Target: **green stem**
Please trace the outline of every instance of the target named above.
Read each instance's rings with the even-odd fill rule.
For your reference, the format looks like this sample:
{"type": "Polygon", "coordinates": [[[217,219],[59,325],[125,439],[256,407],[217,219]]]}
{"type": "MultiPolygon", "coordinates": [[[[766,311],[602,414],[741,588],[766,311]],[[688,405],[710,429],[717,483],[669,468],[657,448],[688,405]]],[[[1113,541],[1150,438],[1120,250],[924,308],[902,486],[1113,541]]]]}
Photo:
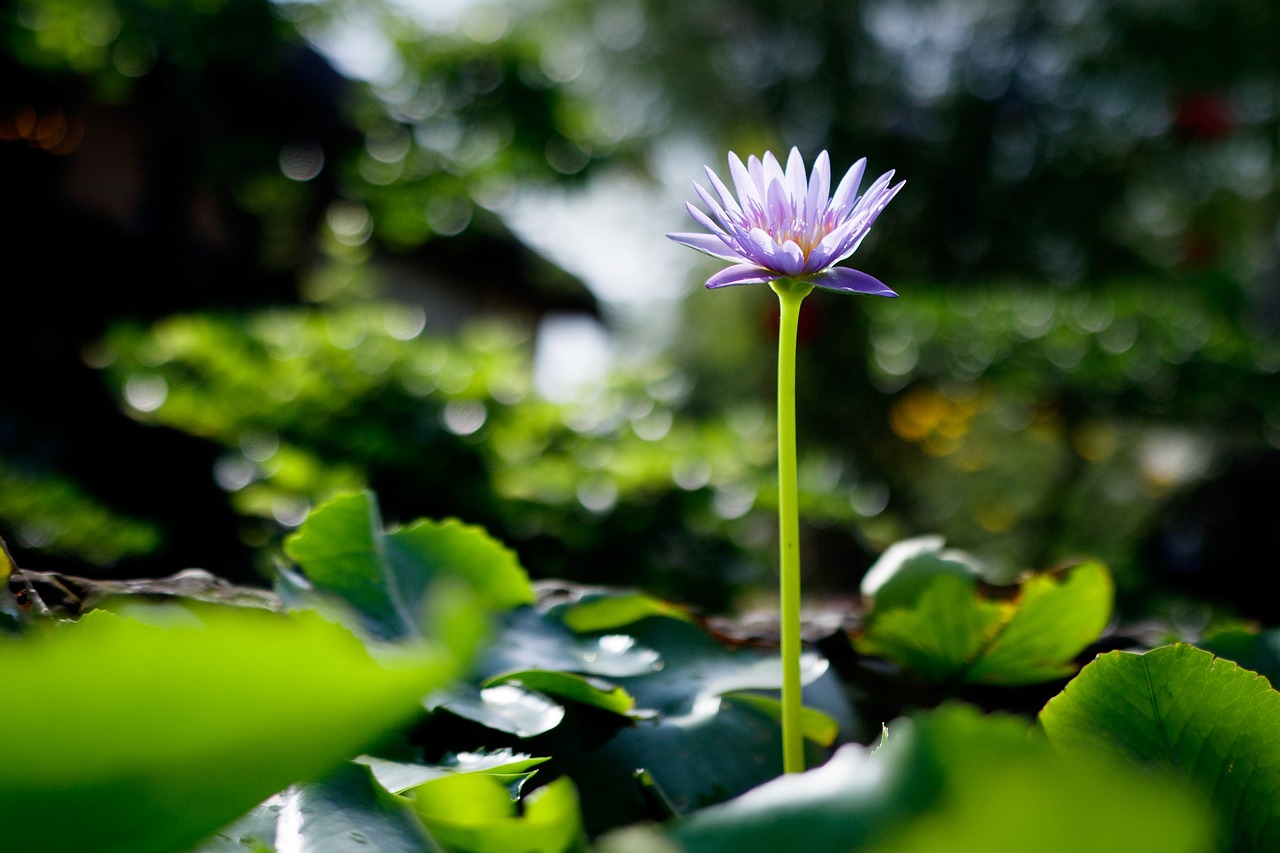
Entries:
{"type": "Polygon", "coordinates": [[[783,279],[770,284],[779,297],[780,314],[777,386],[778,449],[780,562],[780,640],[783,675],[782,706],[783,768],[786,773],[804,772],[804,742],[802,728],[800,606],[801,601],[795,411],[795,373],[797,329],[801,303],[813,287],[806,283],[783,279]]]}

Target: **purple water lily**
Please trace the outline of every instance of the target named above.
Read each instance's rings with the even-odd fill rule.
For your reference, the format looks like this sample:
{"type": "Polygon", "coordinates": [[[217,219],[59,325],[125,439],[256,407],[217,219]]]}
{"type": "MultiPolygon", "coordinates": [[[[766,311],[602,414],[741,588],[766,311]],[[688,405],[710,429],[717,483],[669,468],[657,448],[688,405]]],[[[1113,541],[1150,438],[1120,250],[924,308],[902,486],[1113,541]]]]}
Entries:
{"type": "Polygon", "coordinates": [[[784,171],[772,152],[766,152],[762,160],[751,155],[745,166],[736,154],[729,153],[728,163],[737,198],[708,166],[705,171],[720,201],[695,181],[695,192],[710,210],[714,219],[689,203],[685,204],[693,218],[711,233],[675,233],[666,235],[673,241],[734,264],[707,279],[707,288],[772,282],[781,279],[803,281],[827,290],[894,297],[898,294],[873,277],[860,271],[835,265],[853,254],[882,210],[904,184],[891,185],[893,170],[879,177],[861,197],[856,196],[866,164],[865,158],[852,165],[830,196],[830,162],[826,151],[819,153],[809,177],[798,149],[792,148],[784,171]]]}

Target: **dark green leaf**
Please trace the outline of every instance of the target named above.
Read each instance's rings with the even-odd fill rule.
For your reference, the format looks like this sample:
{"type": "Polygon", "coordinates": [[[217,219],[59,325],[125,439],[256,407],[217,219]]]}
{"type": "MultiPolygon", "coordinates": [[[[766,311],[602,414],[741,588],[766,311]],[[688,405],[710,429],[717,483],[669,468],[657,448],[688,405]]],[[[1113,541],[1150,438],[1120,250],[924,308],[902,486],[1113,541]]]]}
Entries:
{"type": "Polygon", "coordinates": [[[640,645],[630,634],[612,633],[596,636],[581,636],[561,622],[559,608],[550,616],[538,608],[519,608],[500,616],[499,637],[488,649],[479,670],[489,675],[507,671],[536,669],[574,672],[611,678],[643,675],[662,669],[661,656],[654,650],[640,645]]]}
{"type": "MultiPolygon", "coordinates": [[[[669,617],[648,617],[628,627],[640,644],[661,654],[664,665],[660,671],[615,680],[636,698],[637,710],[655,712],[655,716],[615,730],[601,746],[594,743],[601,735],[590,732],[556,732],[562,740],[563,770],[578,782],[593,830],[652,816],[643,788],[631,776],[638,767],[646,770],[677,811],[684,813],[736,795],[781,773],[780,728],[774,716],[751,701],[738,701],[738,691],[774,691],[780,686],[780,664],[775,654],[726,648],[695,624],[669,617]]],[[[840,700],[825,692],[831,686],[825,658],[811,654],[804,657],[807,704],[816,704],[820,696],[838,706],[840,700]]],[[[820,761],[823,751],[811,742],[809,761],[820,761]]],[[[812,731],[823,734],[821,725],[812,731]]]]}
{"type": "MultiPolygon", "coordinates": [[[[285,543],[286,553],[301,566],[310,585],[319,592],[337,596],[357,611],[366,629],[381,638],[421,635],[428,590],[457,585],[466,588],[486,610],[502,610],[533,601],[533,591],[514,554],[480,528],[454,521],[436,522],[424,520],[389,532],[383,530],[376,502],[370,493],[341,496],[316,509],[285,543]]],[[[433,613],[439,618],[447,616],[454,608],[442,608],[433,613]]],[[[471,629],[462,627],[457,630],[464,634],[471,629]]]]}
{"type": "Polygon", "coordinates": [[[428,853],[441,849],[426,834],[409,800],[391,795],[376,783],[367,766],[346,763],[330,776],[319,782],[293,787],[271,798],[240,821],[209,839],[191,853],[246,853],[250,851],[305,853],[428,853]]]}
{"type": "Polygon", "coordinates": [[[512,684],[502,684],[481,689],[462,686],[453,688],[433,698],[439,707],[456,715],[496,730],[524,738],[540,735],[558,726],[565,716],[564,708],[540,693],[512,684]]]}

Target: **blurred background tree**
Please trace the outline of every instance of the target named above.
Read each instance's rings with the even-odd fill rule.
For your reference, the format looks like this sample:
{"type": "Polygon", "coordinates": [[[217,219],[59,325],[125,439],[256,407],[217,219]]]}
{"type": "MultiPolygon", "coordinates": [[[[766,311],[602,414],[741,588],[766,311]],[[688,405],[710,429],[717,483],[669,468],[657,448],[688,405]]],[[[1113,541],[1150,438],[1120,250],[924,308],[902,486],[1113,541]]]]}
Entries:
{"type": "Polygon", "coordinates": [[[1272,618],[1250,586],[1280,555],[1274,517],[1280,435],[1280,215],[1276,160],[1280,141],[1280,10],[1267,0],[864,0],[860,2],[435,2],[213,0],[179,8],[154,0],[26,0],[0,12],[0,172],[6,179],[5,393],[0,396],[0,527],[26,563],[81,572],[153,573],[196,564],[241,580],[267,568],[274,539],[331,490],[373,485],[391,516],[462,515],[509,541],[534,574],[646,586],[715,608],[771,572],[771,299],[753,287],[708,296],[697,284],[706,268],[663,241],[704,162],[722,171],[724,151],[829,150],[838,170],[865,154],[872,175],[893,167],[908,183],[853,261],[904,294],[896,302],[819,296],[806,302],[801,359],[802,469],[810,589],[847,593],[875,552],[898,536],[937,530],[1006,573],[1082,554],[1110,561],[1133,607],[1178,587],[1272,618]],[[574,328],[599,338],[598,319],[610,342],[554,359],[574,328]]]}

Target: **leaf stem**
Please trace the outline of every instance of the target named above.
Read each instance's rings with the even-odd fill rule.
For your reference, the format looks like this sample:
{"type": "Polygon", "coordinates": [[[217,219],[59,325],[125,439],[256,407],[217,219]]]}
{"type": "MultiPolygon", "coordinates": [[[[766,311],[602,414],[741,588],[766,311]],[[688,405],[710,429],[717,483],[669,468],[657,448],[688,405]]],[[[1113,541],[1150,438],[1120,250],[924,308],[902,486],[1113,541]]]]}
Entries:
{"type": "Polygon", "coordinates": [[[813,288],[809,283],[783,279],[770,284],[778,296],[780,308],[777,386],[779,514],[780,564],[780,649],[783,673],[782,692],[782,728],[784,773],[804,772],[804,741],[802,729],[800,606],[801,600],[795,402],[795,371],[798,318],[802,301],[813,288]]]}

